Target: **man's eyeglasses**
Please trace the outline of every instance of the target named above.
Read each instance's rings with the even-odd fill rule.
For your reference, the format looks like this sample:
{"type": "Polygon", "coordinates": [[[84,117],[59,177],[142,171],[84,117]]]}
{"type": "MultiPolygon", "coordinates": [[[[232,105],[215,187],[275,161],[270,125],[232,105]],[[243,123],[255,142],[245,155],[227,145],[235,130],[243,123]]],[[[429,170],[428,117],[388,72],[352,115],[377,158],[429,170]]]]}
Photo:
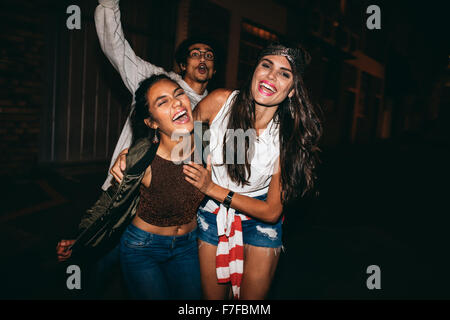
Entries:
{"type": "Polygon", "coordinates": [[[193,59],[200,59],[202,55],[205,59],[210,61],[214,60],[214,54],[213,52],[208,50],[207,51],[197,50],[199,49],[194,49],[190,51],[189,52],[189,57],[193,59]]]}

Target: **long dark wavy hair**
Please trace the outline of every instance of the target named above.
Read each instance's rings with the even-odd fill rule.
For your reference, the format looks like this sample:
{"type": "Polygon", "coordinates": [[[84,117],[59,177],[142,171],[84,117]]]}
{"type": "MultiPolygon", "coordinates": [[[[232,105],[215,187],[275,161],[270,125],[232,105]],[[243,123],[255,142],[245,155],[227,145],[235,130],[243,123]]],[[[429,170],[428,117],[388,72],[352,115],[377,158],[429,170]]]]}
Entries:
{"type": "Polygon", "coordinates": [[[138,89],[135,92],[135,104],[134,109],[131,116],[132,138],[132,146],[138,140],[142,138],[153,138],[155,134],[159,135],[157,130],[150,128],[144,123],[144,119],[151,118],[149,119],[153,120],[151,113],[149,111],[149,105],[147,97],[147,94],[149,90],[153,85],[162,80],[168,80],[173,82],[178,85],[176,82],[164,74],[157,74],[159,75],[154,75],[140,82],[138,89]]]}
{"type": "MultiPolygon", "coordinates": [[[[316,179],[315,169],[318,163],[318,142],[322,134],[322,126],[318,115],[319,109],[312,104],[305,89],[302,75],[305,68],[310,62],[310,55],[302,48],[294,48],[278,43],[274,43],[263,49],[253,70],[244,86],[234,98],[229,113],[228,129],[241,129],[245,131],[255,127],[255,103],[251,91],[251,83],[254,71],[264,56],[271,55],[284,55],[290,63],[293,73],[293,86],[295,93],[291,99],[287,97],[278,107],[273,121],[279,125],[280,157],[281,175],[281,200],[284,205],[290,201],[314,190],[316,179]]],[[[226,164],[227,140],[232,137],[225,136],[223,142],[223,160],[232,181],[240,185],[248,185],[251,174],[249,159],[251,152],[251,147],[248,138],[245,143],[245,164],[236,163],[226,164]]],[[[234,160],[237,156],[237,148],[234,148],[234,160]]]]}

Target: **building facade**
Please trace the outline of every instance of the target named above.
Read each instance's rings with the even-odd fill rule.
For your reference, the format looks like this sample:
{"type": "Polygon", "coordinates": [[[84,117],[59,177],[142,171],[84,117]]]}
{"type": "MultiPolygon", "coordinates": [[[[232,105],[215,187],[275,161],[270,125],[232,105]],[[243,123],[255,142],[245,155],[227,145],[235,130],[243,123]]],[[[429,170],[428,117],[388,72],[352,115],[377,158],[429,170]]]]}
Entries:
{"type": "MultiPolygon", "coordinates": [[[[273,40],[284,39],[301,44],[308,49],[313,59],[304,81],[310,90],[313,101],[323,109],[324,127],[323,145],[364,144],[391,137],[398,132],[420,126],[421,113],[411,106],[411,92],[399,97],[401,87],[393,76],[388,82],[389,68],[403,75],[401,56],[396,60],[389,48],[399,44],[400,38],[387,35],[384,17],[385,11],[381,12],[382,30],[369,30],[366,25],[368,1],[350,0],[245,0],[205,0],[141,1],[124,0],[120,2],[123,27],[127,38],[137,54],[144,59],[170,70],[176,68],[173,57],[176,46],[191,34],[205,34],[213,37],[222,45],[223,56],[210,90],[219,87],[238,88],[248,76],[260,49],[273,40]]],[[[68,1],[40,0],[6,0],[1,14],[3,26],[0,35],[4,45],[0,66],[2,73],[0,78],[3,88],[0,100],[1,148],[9,151],[3,153],[0,160],[2,173],[20,172],[44,164],[64,164],[108,161],[130,109],[131,95],[125,88],[120,77],[100,50],[94,26],[93,15],[97,1],[80,0],[78,5],[81,9],[81,30],[69,30],[66,26],[68,1]]],[[[430,110],[426,111],[429,119],[437,119],[443,93],[448,86],[445,76],[431,98],[430,110]]],[[[402,86],[408,87],[407,80],[402,86]]]]}

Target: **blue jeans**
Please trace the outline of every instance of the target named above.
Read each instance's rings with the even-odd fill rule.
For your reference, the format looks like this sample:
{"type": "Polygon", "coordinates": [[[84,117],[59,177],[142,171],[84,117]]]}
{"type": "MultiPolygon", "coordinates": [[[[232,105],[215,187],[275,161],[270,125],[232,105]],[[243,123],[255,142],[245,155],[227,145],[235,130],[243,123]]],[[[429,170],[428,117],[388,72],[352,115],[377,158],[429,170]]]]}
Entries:
{"type": "Polygon", "coordinates": [[[181,236],[164,236],[146,232],[130,224],[122,236],[120,246],[120,260],[125,283],[132,299],[183,299],[188,300],[201,299],[201,285],[198,254],[197,235],[197,230],[181,236]]]}

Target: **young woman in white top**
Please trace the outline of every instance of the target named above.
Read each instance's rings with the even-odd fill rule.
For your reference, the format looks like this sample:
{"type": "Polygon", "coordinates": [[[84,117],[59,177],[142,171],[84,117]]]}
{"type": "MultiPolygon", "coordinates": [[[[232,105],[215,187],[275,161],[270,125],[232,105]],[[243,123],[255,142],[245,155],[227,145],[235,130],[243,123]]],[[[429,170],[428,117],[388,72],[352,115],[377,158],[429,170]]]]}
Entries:
{"type": "Polygon", "coordinates": [[[276,268],[282,243],[281,239],[283,206],[293,199],[303,195],[314,188],[315,169],[317,161],[318,141],[322,132],[320,121],[304,87],[302,75],[310,59],[306,51],[301,48],[293,48],[274,43],[261,51],[254,70],[244,87],[239,92],[220,89],[213,92],[200,102],[194,112],[195,119],[210,124],[210,163],[206,169],[200,164],[193,163],[183,166],[187,181],[194,185],[207,196],[198,212],[199,238],[199,253],[203,292],[205,299],[222,299],[227,298],[230,281],[234,298],[246,299],[262,299],[266,297],[276,268]],[[232,141],[242,139],[242,133],[246,134],[246,142],[234,145],[232,141]]]}

